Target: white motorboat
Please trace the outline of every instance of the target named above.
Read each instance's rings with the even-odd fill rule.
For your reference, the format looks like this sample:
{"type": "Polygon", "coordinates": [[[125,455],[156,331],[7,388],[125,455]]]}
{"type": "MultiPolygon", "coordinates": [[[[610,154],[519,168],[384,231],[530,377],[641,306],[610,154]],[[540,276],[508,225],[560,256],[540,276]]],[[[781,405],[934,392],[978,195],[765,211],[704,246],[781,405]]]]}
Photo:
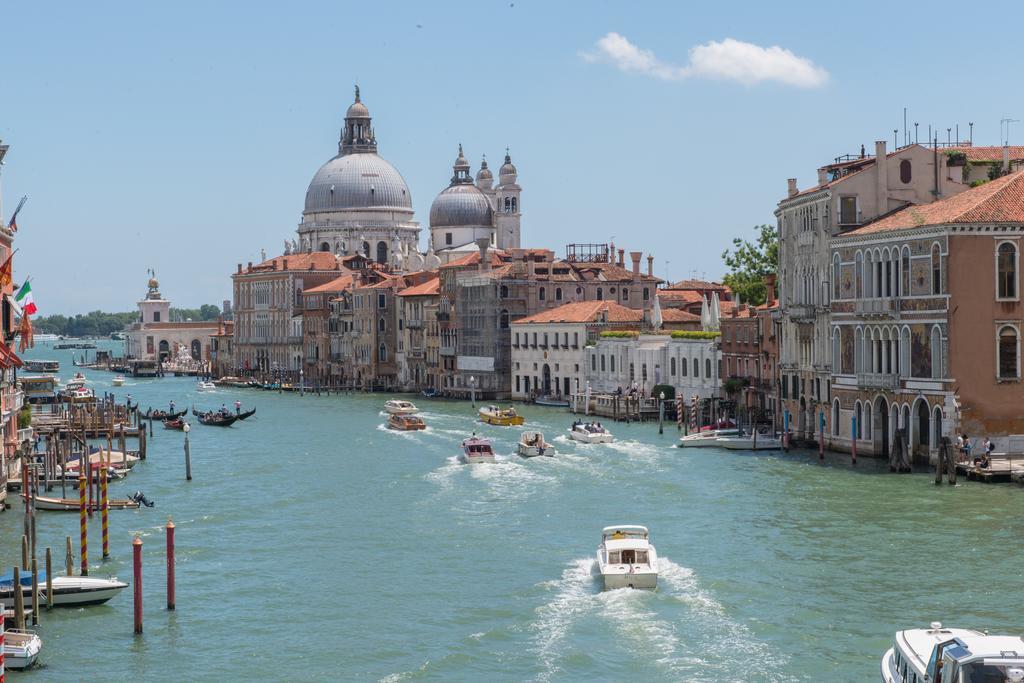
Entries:
{"type": "Polygon", "coordinates": [[[125,378],[119,375],[114,377],[111,381],[113,386],[123,386],[125,383],[125,378]]]}
{"type": "Polygon", "coordinates": [[[658,563],[656,549],[649,541],[648,528],[638,525],[619,525],[605,527],[602,532],[602,540],[597,550],[597,561],[604,589],[630,588],[647,589],[656,589],[658,574],[658,563]]]}
{"type": "Polygon", "coordinates": [[[197,384],[197,391],[202,392],[207,392],[214,391],[218,388],[215,383],[211,381],[199,381],[197,384]]]}
{"type": "Polygon", "coordinates": [[[599,423],[587,423],[577,422],[569,430],[570,437],[575,440],[584,443],[610,443],[614,441],[613,435],[599,423]]]}
{"type": "Polygon", "coordinates": [[[8,629],[4,632],[3,655],[5,667],[16,670],[23,670],[31,667],[36,663],[42,648],[42,642],[38,635],[32,631],[12,629],[8,629]]]}
{"type": "Polygon", "coordinates": [[[420,412],[419,410],[412,402],[404,400],[389,400],[384,403],[384,408],[387,413],[393,415],[411,415],[420,412]]]}
{"type": "Polygon", "coordinates": [[[719,445],[716,442],[719,437],[730,437],[739,435],[739,429],[708,429],[683,436],[679,440],[679,448],[711,447],[719,445]]]}
{"type": "Polygon", "coordinates": [[[780,450],[783,446],[781,438],[768,434],[763,434],[754,432],[733,436],[722,436],[717,438],[714,445],[723,448],[731,450],[780,450]]]}
{"type": "Polygon", "coordinates": [[[523,432],[517,445],[517,451],[519,455],[524,457],[547,456],[552,456],[556,453],[554,447],[546,442],[544,436],[541,432],[532,431],[523,432]]]}
{"type": "Polygon", "coordinates": [[[913,629],[896,632],[894,646],[886,651],[881,660],[881,679],[883,683],[983,683],[1024,682],[1024,638],[1019,636],[991,635],[973,629],[944,628],[940,622],[932,622],[928,629],[913,629]]]}
{"type": "MultiPolygon", "coordinates": [[[[88,462],[94,467],[100,464],[106,464],[119,469],[129,469],[133,467],[140,461],[140,457],[120,451],[109,451],[105,450],[95,451],[88,455],[88,462]]],[[[77,473],[81,466],[81,461],[80,457],[66,463],[68,471],[77,473]]]]}
{"type": "Polygon", "coordinates": [[[463,452],[463,459],[468,464],[491,464],[495,463],[495,456],[490,441],[484,438],[478,437],[474,434],[471,438],[466,439],[462,442],[463,452]]]}
{"type": "MultiPolygon", "coordinates": [[[[53,602],[54,606],[81,606],[102,604],[114,597],[128,585],[115,577],[107,578],[84,576],[67,576],[55,574],[52,579],[54,595],[53,602]]],[[[12,608],[14,603],[13,586],[13,577],[10,572],[0,576],[0,603],[6,608],[12,608]]],[[[25,604],[31,604],[31,573],[21,573],[20,578],[25,604]]],[[[38,580],[41,591],[45,591],[46,575],[45,570],[39,570],[38,580]]]]}

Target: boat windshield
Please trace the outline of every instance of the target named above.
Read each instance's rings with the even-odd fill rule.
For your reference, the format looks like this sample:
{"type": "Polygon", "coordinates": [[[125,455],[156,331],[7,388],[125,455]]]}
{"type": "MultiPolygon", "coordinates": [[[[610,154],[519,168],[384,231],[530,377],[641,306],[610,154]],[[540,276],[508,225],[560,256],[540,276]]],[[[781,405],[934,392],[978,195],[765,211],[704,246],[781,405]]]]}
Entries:
{"type": "Polygon", "coordinates": [[[956,680],[960,683],[991,683],[1018,682],[1024,680],[1024,665],[1017,658],[1011,663],[1000,664],[997,659],[972,662],[962,666],[960,670],[960,677],[956,680]]]}

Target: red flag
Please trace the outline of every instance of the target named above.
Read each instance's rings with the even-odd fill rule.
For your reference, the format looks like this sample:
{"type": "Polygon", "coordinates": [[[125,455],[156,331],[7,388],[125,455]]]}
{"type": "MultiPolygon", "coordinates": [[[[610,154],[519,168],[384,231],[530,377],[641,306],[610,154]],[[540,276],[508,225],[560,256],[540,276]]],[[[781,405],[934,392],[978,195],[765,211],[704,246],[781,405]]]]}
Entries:
{"type": "Polygon", "coordinates": [[[22,316],[20,330],[19,353],[23,353],[28,348],[34,347],[34,334],[29,315],[26,310],[22,316]]]}
{"type": "Polygon", "coordinates": [[[0,290],[11,284],[13,280],[12,264],[13,252],[12,252],[0,268],[0,290]]]}

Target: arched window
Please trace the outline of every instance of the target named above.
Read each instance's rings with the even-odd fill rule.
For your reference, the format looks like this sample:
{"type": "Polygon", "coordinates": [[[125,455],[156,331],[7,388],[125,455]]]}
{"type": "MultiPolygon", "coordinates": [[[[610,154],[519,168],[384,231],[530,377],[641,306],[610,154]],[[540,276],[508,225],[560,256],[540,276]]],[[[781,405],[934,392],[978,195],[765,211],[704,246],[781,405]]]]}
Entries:
{"type": "Polygon", "coordinates": [[[517,198],[513,197],[511,201],[511,207],[512,213],[516,213],[517,211],[517,198]]]}
{"type": "Polygon", "coordinates": [[[499,323],[500,329],[509,329],[509,312],[506,310],[502,310],[499,319],[499,323]]]}
{"type": "Polygon", "coordinates": [[[643,289],[643,300],[646,301],[650,300],[650,289],[646,287],[644,288],[643,289]]]}
{"type": "Polygon", "coordinates": [[[861,430],[862,439],[869,440],[873,439],[872,426],[872,407],[870,403],[866,403],[864,411],[864,424],[861,430]]]}
{"type": "Polygon", "coordinates": [[[680,376],[685,377],[688,375],[688,366],[689,364],[686,358],[681,359],[679,367],[680,369],[680,376]]]}
{"type": "Polygon", "coordinates": [[[901,287],[900,296],[908,296],[911,294],[910,279],[910,252],[909,247],[904,246],[902,250],[901,263],[901,287]]]}
{"type": "Polygon", "coordinates": [[[699,370],[699,360],[695,358],[693,360],[693,378],[699,378],[700,375],[699,370]]]}
{"type": "Polygon", "coordinates": [[[1012,242],[1001,242],[997,250],[997,299],[1017,299],[1017,248],[1012,242]]]}
{"type": "Polygon", "coordinates": [[[615,371],[615,356],[613,353],[609,358],[610,368],[610,372],[614,373],[615,371]]]}
{"type": "Polygon", "coordinates": [[[863,257],[862,253],[858,251],[855,257],[855,291],[854,296],[861,299],[864,295],[862,282],[863,268],[863,257]]]}
{"type": "Polygon", "coordinates": [[[386,344],[382,342],[379,344],[378,351],[378,362],[387,362],[387,358],[388,356],[386,344]]]}
{"type": "Polygon", "coordinates": [[[376,252],[376,259],[377,263],[382,264],[386,264],[388,259],[388,247],[385,241],[381,241],[377,243],[376,252]]]}
{"type": "Polygon", "coordinates": [[[560,287],[555,289],[555,300],[560,302],[563,298],[562,290],[560,287]]]}
{"type": "Polygon", "coordinates": [[[370,246],[368,242],[364,241],[362,245],[363,252],[365,257],[368,258],[370,257],[370,246]]]}
{"type": "Polygon", "coordinates": [[[710,379],[712,375],[711,364],[711,359],[705,359],[705,378],[710,379]]]}
{"type": "Polygon", "coordinates": [[[842,373],[843,369],[841,366],[841,332],[839,327],[833,327],[832,360],[832,368],[834,373],[838,374],[842,373]]]}
{"type": "Polygon", "coordinates": [[[677,362],[675,357],[670,357],[670,372],[671,376],[675,376],[677,372],[677,362]]]}
{"type": "Polygon", "coordinates": [[[912,177],[912,166],[910,160],[905,159],[901,161],[899,166],[900,180],[903,184],[910,184],[912,177]]]}
{"type": "Polygon", "coordinates": [[[330,244],[326,241],[321,243],[320,247],[320,251],[325,252],[330,252],[330,244]]]}
{"type": "Polygon", "coordinates": [[[507,286],[505,285],[501,285],[500,290],[500,298],[505,299],[507,299],[509,295],[509,291],[507,286]]]}
{"type": "Polygon", "coordinates": [[[546,291],[544,287],[540,287],[539,289],[538,296],[540,301],[544,301],[546,298],[546,291]]]}
{"type": "Polygon", "coordinates": [[[603,300],[603,289],[599,287],[598,287],[596,291],[596,299],[600,301],[601,300],[603,300]]]}
{"type": "Polygon", "coordinates": [[[1006,325],[999,330],[997,342],[998,362],[998,379],[1011,380],[1020,379],[1019,342],[1017,329],[1012,326],[1006,325]]]}
{"type": "Polygon", "coordinates": [[[833,298],[843,298],[840,287],[840,258],[838,253],[835,253],[833,259],[832,287],[831,296],[833,298]]]}
{"type": "Polygon", "coordinates": [[[936,295],[941,293],[941,255],[939,245],[935,244],[932,248],[931,253],[932,283],[932,294],[936,295]]]}
{"type": "Polygon", "coordinates": [[[621,291],[622,301],[627,301],[629,297],[628,296],[628,288],[624,287],[623,287],[621,291]]]}
{"type": "Polygon", "coordinates": [[[191,342],[190,354],[193,360],[201,360],[201,344],[197,338],[191,342]]]}
{"type": "Polygon", "coordinates": [[[838,436],[840,432],[840,403],[838,398],[836,398],[833,403],[832,416],[832,432],[834,436],[838,436]]]}
{"type": "Polygon", "coordinates": [[[863,353],[864,336],[862,328],[857,328],[855,333],[854,344],[854,372],[857,373],[864,372],[863,353]]]}
{"type": "Polygon", "coordinates": [[[601,354],[600,359],[600,368],[602,372],[605,372],[606,368],[606,356],[603,354],[601,354]]]}
{"type": "Polygon", "coordinates": [[[384,317],[380,317],[378,323],[378,331],[383,332],[387,331],[386,330],[386,322],[384,317]]]}
{"type": "Polygon", "coordinates": [[[942,366],[942,357],[941,334],[940,330],[938,326],[933,326],[931,332],[930,340],[931,370],[931,378],[939,378],[943,377],[942,366]]]}
{"type": "Polygon", "coordinates": [[[507,213],[511,212],[511,198],[509,197],[505,197],[504,200],[504,211],[507,213]]]}
{"type": "Polygon", "coordinates": [[[911,364],[910,357],[911,353],[910,332],[909,327],[905,327],[900,330],[899,341],[899,348],[900,358],[899,365],[901,376],[907,377],[911,376],[911,364]]]}

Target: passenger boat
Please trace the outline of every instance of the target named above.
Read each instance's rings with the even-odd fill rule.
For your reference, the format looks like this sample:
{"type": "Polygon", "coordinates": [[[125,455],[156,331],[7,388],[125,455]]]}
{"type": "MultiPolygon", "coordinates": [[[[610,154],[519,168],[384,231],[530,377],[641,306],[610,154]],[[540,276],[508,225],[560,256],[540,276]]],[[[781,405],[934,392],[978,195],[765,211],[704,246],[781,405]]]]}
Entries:
{"type": "MultiPolygon", "coordinates": [[[[31,497],[35,510],[72,512],[80,510],[80,503],[78,499],[72,499],[40,496],[36,495],[31,497]]],[[[112,510],[121,509],[137,509],[141,506],[138,501],[131,499],[108,499],[108,509],[112,510]]],[[[100,509],[99,501],[93,500],[91,507],[87,501],[87,510],[96,511],[100,509]]],[[[22,492],[21,496],[24,501],[26,496],[22,492]]]]}
{"type": "Polygon", "coordinates": [[[539,397],[534,401],[536,405],[555,407],[569,407],[569,401],[563,398],[549,395],[539,397]]]}
{"type": "Polygon", "coordinates": [[[29,372],[54,373],[59,372],[60,366],[59,361],[53,360],[25,360],[25,369],[29,372]]]}
{"type": "Polygon", "coordinates": [[[261,385],[261,389],[269,391],[278,390],[282,387],[278,382],[269,382],[261,385]]]}
{"type": "Polygon", "coordinates": [[[718,445],[717,440],[721,437],[731,437],[739,435],[739,429],[711,429],[697,432],[681,437],[678,444],[680,448],[713,447],[718,445]]]}
{"type": "Polygon", "coordinates": [[[400,414],[391,414],[388,418],[388,427],[392,429],[403,431],[409,431],[422,430],[426,429],[426,424],[422,419],[414,415],[400,414]]]}
{"type": "Polygon", "coordinates": [[[187,421],[180,417],[172,420],[170,419],[166,419],[162,421],[165,429],[171,430],[182,431],[187,421]]]}
{"type": "Polygon", "coordinates": [[[740,434],[733,436],[721,436],[716,439],[715,445],[719,447],[731,450],[780,450],[783,446],[781,438],[767,433],[759,433],[755,431],[750,433],[740,434]]]}
{"type": "Polygon", "coordinates": [[[207,392],[216,390],[217,386],[211,381],[197,381],[197,391],[203,392],[207,392]]]}
{"type": "Polygon", "coordinates": [[[42,648],[42,642],[38,635],[32,631],[13,629],[8,629],[4,632],[3,655],[4,667],[14,670],[22,670],[30,668],[36,663],[42,648]]]}
{"type": "Polygon", "coordinates": [[[31,404],[50,404],[57,400],[56,392],[57,384],[57,380],[54,376],[45,375],[43,376],[20,376],[18,380],[25,394],[25,400],[31,404]]]}
{"type": "Polygon", "coordinates": [[[193,410],[194,416],[195,414],[202,425],[228,427],[238,420],[237,415],[223,413],[218,411],[214,412],[199,413],[193,410]]]}
{"type": "Polygon", "coordinates": [[[387,413],[393,415],[411,415],[419,412],[419,410],[412,402],[403,400],[389,400],[384,403],[384,408],[387,413]]]}
{"type": "Polygon", "coordinates": [[[244,420],[251,416],[255,414],[256,410],[255,408],[251,409],[252,410],[236,413],[237,420],[244,420]]]}
{"type": "Polygon", "coordinates": [[[553,456],[555,453],[555,448],[546,442],[544,436],[541,432],[533,431],[523,432],[517,445],[517,451],[519,455],[524,457],[547,456],[553,456]]]}
{"type": "Polygon", "coordinates": [[[610,443],[614,441],[613,435],[606,429],[598,423],[587,423],[577,422],[570,428],[569,433],[570,437],[575,440],[584,443],[610,443]]]}
{"type": "Polygon", "coordinates": [[[490,425],[505,426],[522,425],[525,421],[523,417],[519,415],[513,407],[503,409],[496,405],[488,405],[479,409],[480,420],[490,425]]]}
{"type": "Polygon", "coordinates": [[[479,464],[484,463],[491,464],[495,463],[495,456],[490,441],[484,438],[478,437],[475,434],[471,437],[466,439],[462,442],[463,452],[463,459],[468,464],[479,464]]]}
{"type": "MultiPolygon", "coordinates": [[[[137,456],[119,451],[109,451],[103,450],[89,453],[88,457],[88,461],[94,468],[100,464],[106,464],[120,468],[132,468],[141,459],[137,456]]],[[[77,471],[81,466],[81,458],[76,456],[76,459],[67,461],[66,466],[69,471],[77,471]]]]}
{"type": "Polygon", "coordinates": [[[152,419],[157,420],[176,419],[185,416],[188,411],[184,410],[176,412],[150,409],[145,413],[141,414],[142,419],[152,419]]]}
{"type": "Polygon", "coordinates": [[[648,528],[638,525],[619,525],[605,527],[602,532],[602,539],[597,551],[597,561],[604,589],[630,588],[651,589],[656,588],[658,575],[658,565],[656,549],[649,541],[648,528]]]}
{"type": "Polygon", "coordinates": [[[1024,682],[1024,640],[1021,636],[993,635],[970,629],[944,628],[940,622],[932,622],[928,629],[913,629],[896,632],[894,646],[886,651],[881,660],[881,679],[883,683],[986,683],[1024,682]]]}
{"type": "Polygon", "coordinates": [[[113,386],[123,386],[125,383],[125,378],[120,375],[116,375],[111,381],[113,386]]]}
{"type": "MultiPolygon", "coordinates": [[[[115,577],[107,578],[84,576],[66,576],[55,573],[52,578],[53,602],[54,606],[70,606],[74,607],[103,604],[115,596],[128,585],[115,577]]],[[[9,572],[0,576],[0,603],[6,608],[11,608],[14,602],[13,585],[13,574],[9,572]]],[[[31,573],[22,572],[19,577],[25,604],[30,604],[32,587],[31,573]]],[[[38,582],[45,592],[46,572],[41,568],[38,572],[38,582]]]]}

